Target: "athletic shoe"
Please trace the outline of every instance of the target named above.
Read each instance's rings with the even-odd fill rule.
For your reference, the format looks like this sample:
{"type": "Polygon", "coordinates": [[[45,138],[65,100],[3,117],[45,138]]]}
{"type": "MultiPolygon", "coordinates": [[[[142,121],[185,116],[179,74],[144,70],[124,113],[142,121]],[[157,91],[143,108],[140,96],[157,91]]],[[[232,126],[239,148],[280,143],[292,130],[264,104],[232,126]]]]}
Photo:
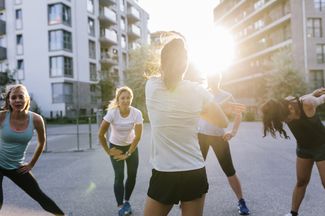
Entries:
{"type": "Polygon", "coordinates": [[[132,214],[132,209],[130,203],[127,201],[125,201],[123,205],[123,207],[125,210],[125,214],[130,214],[128,215],[132,214]]]}
{"type": "Polygon", "coordinates": [[[283,216],[292,216],[292,214],[290,213],[286,214],[283,216]]]}
{"type": "Polygon", "coordinates": [[[240,199],[238,202],[238,211],[240,215],[249,215],[249,209],[247,207],[244,199],[240,199]]]}

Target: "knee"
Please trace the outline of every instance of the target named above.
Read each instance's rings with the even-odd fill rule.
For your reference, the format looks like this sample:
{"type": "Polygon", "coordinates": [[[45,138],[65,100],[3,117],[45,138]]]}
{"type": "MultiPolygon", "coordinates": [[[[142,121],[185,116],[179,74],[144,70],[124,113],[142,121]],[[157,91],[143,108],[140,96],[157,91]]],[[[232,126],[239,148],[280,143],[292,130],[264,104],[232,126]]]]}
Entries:
{"type": "Polygon", "coordinates": [[[296,186],[299,187],[307,187],[308,183],[309,183],[309,179],[298,179],[297,182],[296,186]]]}

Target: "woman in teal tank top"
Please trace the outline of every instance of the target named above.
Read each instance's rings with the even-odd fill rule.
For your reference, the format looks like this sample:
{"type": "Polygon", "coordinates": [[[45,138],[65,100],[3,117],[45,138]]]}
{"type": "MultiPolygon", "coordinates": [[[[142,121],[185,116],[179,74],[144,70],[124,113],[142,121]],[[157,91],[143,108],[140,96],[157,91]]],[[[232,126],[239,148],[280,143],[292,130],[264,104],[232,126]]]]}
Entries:
{"type": "Polygon", "coordinates": [[[56,205],[54,201],[47,196],[40,188],[36,180],[31,174],[31,170],[34,166],[39,158],[45,146],[46,141],[45,128],[43,118],[39,115],[33,112],[29,111],[30,101],[30,97],[25,86],[18,84],[10,88],[6,95],[3,109],[0,113],[0,196],[0,210],[3,203],[3,194],[2,183],[4,175],[10,179],[18,186],[41,205],[43,209],[55,215],[64,215],[63,211],[56,205]],[[32,158],[28,163],[24,163],[25,155],[28,144],[32,138],[34,129],[37,131],[38,145],[32,158]]]}

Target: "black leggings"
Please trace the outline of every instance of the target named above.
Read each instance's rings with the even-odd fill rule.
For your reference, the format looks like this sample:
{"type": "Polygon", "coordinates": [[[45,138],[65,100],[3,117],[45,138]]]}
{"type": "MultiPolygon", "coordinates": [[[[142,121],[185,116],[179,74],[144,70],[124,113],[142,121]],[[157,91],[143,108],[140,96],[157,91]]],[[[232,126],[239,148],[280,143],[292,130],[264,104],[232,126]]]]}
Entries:
{"type": "Polygon", "coordinates": [[[198,137],[200,146],[202,154],[205,161],[210,146],[212,147],[221,167],[227,177],[230,177],[236,174],[236,172],[234,168],[230,151],[229,143],[228,142],[223,140],[224,139],[220,136],[212,136],[201,134],[199,132],[198,137]]]}
{"type": "Polygon", "coordinates": [[[46,195],[40,188],[36,180],[32,175],[31,172],[25,173],[23,174],[19,173],[17,169],[13,170],[8,170],[0,169],[0,209],[2,208],[3,200],[3,191],[2,187],[3,177],[5,176],[12,180],[13,182],[23,190],[31,197],[41,205],[43,209],[51,213],[55,214],[64,215],[64,212],[57,206],[55,202],[46,195]]]}

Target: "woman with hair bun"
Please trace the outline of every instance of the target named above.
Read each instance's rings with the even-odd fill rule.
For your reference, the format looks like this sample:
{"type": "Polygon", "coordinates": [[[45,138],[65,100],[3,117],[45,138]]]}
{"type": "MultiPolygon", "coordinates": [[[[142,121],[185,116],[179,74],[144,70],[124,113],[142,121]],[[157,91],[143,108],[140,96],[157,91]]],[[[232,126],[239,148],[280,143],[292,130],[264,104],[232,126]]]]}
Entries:
{"type": "Polygon", "coordinates": [[[147,81],[145,90],[146,98],[146,104],[151,127],[151,163],[153,167],[144,212],[144,216],[161,216],[168,215],[174,204],[181,203],[182,216],[202,216],[205,196],[208,191],[208,184],[205,166],[204,159],[201,153],[197,134],[198,122],[201,117],[220,127],[227,127],[228,120],[218,104],[214,102],[212,94],[202,86],[197,83],[182,79],[188,66],[188,58],[187,51],[184,39],[180,35],[165,44],[161,51],[161,64],[160,68],[161,76],[151,78],[147,81]]]}
{"type": "Polygon", "coordinates": [[[280,137],[289,138],[289,137],[283,127],[285,122],[294,136],[297,142],[296,154],[297,154],[296,164],[297,180],[292,197],[292,201],[291,212],[284,216],[297,216],[300,205],[304,197],[307,186],[311,176],[313,165],[316,164],[320,175],[323,186],[325,189],[325,128],[316,111],[317,107],[325,103],[325,88],[319,88],[312,93],[298,98],[292,97],[287,97],[286,99],[276,100],[268,100],[262,107],[264,131],[264,137],[268,134],[275,138],[278,131],[280,137]]]}

